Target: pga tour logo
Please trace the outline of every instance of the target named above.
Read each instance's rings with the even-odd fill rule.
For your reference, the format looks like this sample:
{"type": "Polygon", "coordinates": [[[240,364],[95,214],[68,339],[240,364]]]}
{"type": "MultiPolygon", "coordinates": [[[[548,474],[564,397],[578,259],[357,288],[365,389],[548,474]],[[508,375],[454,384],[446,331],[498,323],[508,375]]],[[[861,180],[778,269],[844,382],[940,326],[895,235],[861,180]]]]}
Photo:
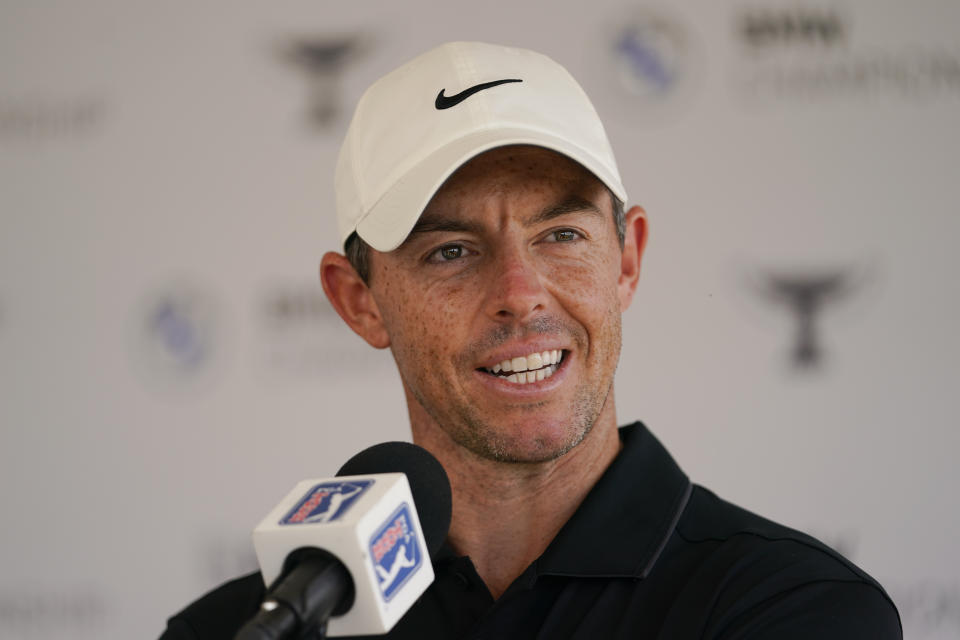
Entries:
{"type": "Polygon", "coordinates": [[[280,522],[279,525],[320,523],[334,521],[343,516],[346,512],[374,482],[372,479],[346,482],[327,482],[316,485],[294,506],[280,522]]]}
{"type": "Polygon", "coordinates": [[[371,539],[369,548],[380,591],[385,601],[389,601],[418,569],[421,565],[423,556],[422,549],[409,507],[405,502],[384,522],[371,539]]]}

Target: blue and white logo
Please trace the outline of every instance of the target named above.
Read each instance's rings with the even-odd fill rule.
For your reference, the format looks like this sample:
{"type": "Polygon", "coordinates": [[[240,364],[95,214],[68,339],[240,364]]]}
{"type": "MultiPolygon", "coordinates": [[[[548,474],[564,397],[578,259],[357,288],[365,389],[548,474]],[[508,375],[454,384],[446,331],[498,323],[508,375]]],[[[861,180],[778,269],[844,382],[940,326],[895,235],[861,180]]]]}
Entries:
{"type": "Polygon", "coordinates": [[[421,566],[423,557],[422,547],[415,525],[415,520],[408,505],[404,502],[377,530],[371,539],[369,549],[380,590],[385,601],[389,601],[421,566]]]}
{"type": "Polygon", "coordinates": [[[148,382],[194,388],[211,379],[212,366],[225,352],[225,325],[218,297],[207,287],[190,281],[176,282],[150,295],[139,314],[136,327],[134,356],[138,367],[148,376],[148,382]]]}
{"type": "Polygon", "coordinates": [[[606,36],[600,40],[606,44],[603,58],[596,61],[605,71],[624,116],[632,123],[649,122],[654,124],[663,118],[672,119],[677,117],[677,107],[687,102],[700,82],[703,66],[703,57],[699,40],[683,19],[678,19],[666,5],[661,7],[631,8],[611,18],[606,36]]]}
{"type": "Polygon", "coordinates": [[[678,23],[659,14],[642,12],[635,15],[622,26],[616,38],[614,52],[622,85],[632,94],[643,99],[651,104],[660,102],[672,95],[682,81],[686,80],[689,63],[689,39],[678,23]]]}
{"type": "Polygon", "coordinates": [[[370,486],[374,484],[374,480],[360,480],[356,481],[338,482],[334,481],[322,483],[315,486],[294,506],[280,522],[279,525],[321,523],[334,521],[342,517],[346,512],[370,486]]]}

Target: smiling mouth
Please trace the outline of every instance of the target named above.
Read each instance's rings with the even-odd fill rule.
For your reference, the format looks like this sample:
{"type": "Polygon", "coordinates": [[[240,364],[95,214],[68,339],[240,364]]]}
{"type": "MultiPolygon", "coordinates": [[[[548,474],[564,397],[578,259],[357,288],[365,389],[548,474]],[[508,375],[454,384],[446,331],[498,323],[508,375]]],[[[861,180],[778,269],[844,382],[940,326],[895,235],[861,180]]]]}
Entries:
{"type": "Polygon", "coordinates": [[[543,380],[552,376],[558,369],[566,354],[565,350],[551,350],[549,351],[537,352],[502,361],[491,368],[483,367],[478,370],[515,384],[525,384],[543,380]]]}

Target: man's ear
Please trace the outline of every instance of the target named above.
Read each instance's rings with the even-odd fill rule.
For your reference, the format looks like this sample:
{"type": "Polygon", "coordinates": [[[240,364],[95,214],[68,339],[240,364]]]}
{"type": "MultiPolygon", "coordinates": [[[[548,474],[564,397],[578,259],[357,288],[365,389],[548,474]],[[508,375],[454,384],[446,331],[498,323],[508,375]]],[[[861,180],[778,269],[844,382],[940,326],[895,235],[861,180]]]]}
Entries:
{"type": "Polygon", "coordinates": [[[323,257],[320,266],[320,278],[325,293],[335,310],[354,332],[375,348],[387,348],[390,342],[377,305],[369,288],[344,255],[328,251],[323,257]]]}
{"type": "Polygon", "coordinates": [[[626,311],[630,304],[638,283],[642,258],[646,245],[648,234],[647,220],[645,212],[640,206],[634,206],[625,215],[625,234],[624,245],[621,260],[621,270],[618,283],[621,311],[626,311]]]}

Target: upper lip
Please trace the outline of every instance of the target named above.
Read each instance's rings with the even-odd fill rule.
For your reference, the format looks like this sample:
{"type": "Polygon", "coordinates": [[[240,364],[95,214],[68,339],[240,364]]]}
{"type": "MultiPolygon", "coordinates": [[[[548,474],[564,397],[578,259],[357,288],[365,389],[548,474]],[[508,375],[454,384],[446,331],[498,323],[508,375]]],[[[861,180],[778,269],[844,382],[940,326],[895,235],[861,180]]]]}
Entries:
{"type": "Polygon", "coordinates": [[[489,357],[483,359],[483,363],[476,368],[490,369],[506,360],[511,360],[516,357],[527,356],[533,353],[541,353],[545,351],[558,350],[566,352],[568,349],[561,345],[554,342],[543,341],[517,346],[512,346],[497,352],[489,357]]]}

